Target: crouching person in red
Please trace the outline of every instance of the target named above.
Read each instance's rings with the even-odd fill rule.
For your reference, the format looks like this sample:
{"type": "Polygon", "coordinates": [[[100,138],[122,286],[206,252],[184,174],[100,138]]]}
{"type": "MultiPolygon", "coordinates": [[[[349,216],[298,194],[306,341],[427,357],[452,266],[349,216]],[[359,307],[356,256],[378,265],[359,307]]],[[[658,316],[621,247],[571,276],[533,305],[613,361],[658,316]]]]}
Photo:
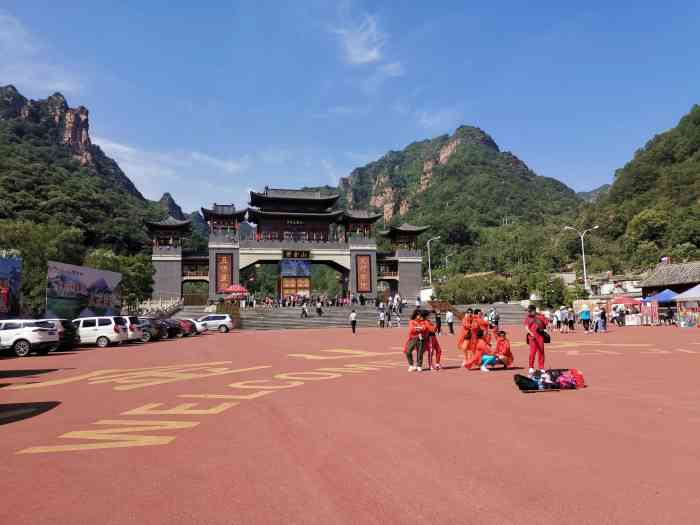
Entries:
{"type": "Polygon", "coordinates": [[[409,366],[408,371],[422,371],[422,366],[424,347],[424,327],[421,313],[417,308],[413,313],[409,322],[409,337],[404,346],[404,351],[406,355],[409,366]],[[413,354],[414,348],[416,351],[416,360],[414,366],[413,354]]]}
{"type": "Polygon", "coordinates": [[[468,370],[478,366],[482,372],[489,372],[488,366],[494,364],[497,360],[496,356],[493,353],[491,348],[485,340],[485,333],[481,328],[477,329],[475,334],[476,340],[475,351],[472,359],[463,366],[468,370]]]}
{"type": "Polygon", "coordinates": [[[497,364],[502,364],[506,369],[510,367],[514,360],[513,354],[512,354],[509,340],[507,338],[505,331],[496,331],[496,346],[494,354],[497,360],[497,364]]]}

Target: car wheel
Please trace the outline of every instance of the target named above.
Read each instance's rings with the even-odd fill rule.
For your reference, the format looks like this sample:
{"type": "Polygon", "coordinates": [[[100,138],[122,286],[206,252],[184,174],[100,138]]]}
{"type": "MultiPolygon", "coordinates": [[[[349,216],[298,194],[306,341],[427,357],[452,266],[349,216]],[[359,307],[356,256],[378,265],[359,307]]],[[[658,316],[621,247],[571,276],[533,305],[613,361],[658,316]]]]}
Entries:
{"type": "Polygon", "coordinates": [[[13,350],[16,356],[21,357],[25,357],[29,355],[31,351],[31,346],[29,342],[25,340],[17,340],[13,346],[13,350]]]}
{"type": "Polygon", "coordinates": [[[183,331],[181,330],[177,332],[176,333],[176,338],[181,338],[185,335],[183,331]]]}
{"type": "Polygon", "coordinates": [[[107,337],[101,336],[103,337],[99,337],[96,341],[97,346],[101,348],[104,348],[108,346],[109,345],[109,341],[107,337]]]}
{"type": "Polygon", "coordinates": [[[161,335],[161,339],[166,340],[170,338],[170,334],[169,330],[164,330],[161,335]]]}
{"type": "Polygon", "coordinates": [[[146,331],[147,332],[143,332],[141,339],[142,342],[146,343],[150,341],[152,337],[152,335],[150,332],[146,331]]]}
{"type": "Polygon", "coordinates": [[[222,333],[227,333],[229,330],[227,326],[223,325],[222,324],[219,328],[219,332],[222,333]]]}

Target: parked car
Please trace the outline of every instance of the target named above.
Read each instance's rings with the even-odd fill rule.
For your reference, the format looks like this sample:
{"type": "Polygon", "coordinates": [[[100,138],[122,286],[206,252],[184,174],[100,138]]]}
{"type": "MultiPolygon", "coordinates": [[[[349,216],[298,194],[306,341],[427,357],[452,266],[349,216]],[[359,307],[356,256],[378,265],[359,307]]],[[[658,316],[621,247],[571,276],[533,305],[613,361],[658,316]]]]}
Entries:
{"type": "Polygon", "coordinates": [[[122,316],[105,316],[103,317],[89,317],[74,319],[73,323],[77,330],[82,344],[95,344],[99,347],[103,348],[111,344],[119,344],[128,339],[127,323],[122,316]]]}
{"type": "Polygon", "coordinates": [[[179,319],[178,321],[182,330],[182,334],[186,336],[195,335],[197,334],[196,325],[192,321],[185,319],[179,319]]]}
{"type": "Polygon", "coordinates": [[[122,316],[126,323],[127,331],[127,335],[126,342],[142,341],[143,333],[139,320],[136,316],[122,316]]]}
{"type": "Polygon", "coordinates": [[[195,325],[195,329],[197,334],[201,334],[204,332],[208,331],[208,327],[206,323],[193,319],[187,318],[189,319],[184,319],[191,322],[195,325]]]}
{"type": "Polygon", "coordinates": [[[142,330],[142,341],[147,342],[160,339],[167,339],[169,336],[167,324],[160,320],[153,318],[140,317],[138,320],[142,330]]]}
{"type": "Polygon", "coordinates": [[[211,314],[200,318],[198,321],[202,323],[206,324],[209,330],[217,330],[222,333],[225,333],[233,329],[233,321],[229,314],[211,314]]]}
{"type": "Polygon", "coordinates": [[[56,329],[53,324],[45,320],[35,320],[15,319],[13,320],[0,320],[0,349],[5,350],[11,349],[17,357],[25,357],[34,351],[44,356],[59,345],[59,337],[56,329]]]}
{"type": "Polygon", "coordinates": [[[166,328],[164,332],[163,338],[181,337],[184,335],[182,328],[177,320],[171,319],[163,319],[161,322],[166,328]]]}
{"type": "Polygon", "coordinates": [[[59,343],[56,349],[65,350],[70,350],[80,345],[80,338],[76,328],[70,320],[64,319],[44,319],[48,322],[52,323],[58,334],[59,338],[59,343]]]}

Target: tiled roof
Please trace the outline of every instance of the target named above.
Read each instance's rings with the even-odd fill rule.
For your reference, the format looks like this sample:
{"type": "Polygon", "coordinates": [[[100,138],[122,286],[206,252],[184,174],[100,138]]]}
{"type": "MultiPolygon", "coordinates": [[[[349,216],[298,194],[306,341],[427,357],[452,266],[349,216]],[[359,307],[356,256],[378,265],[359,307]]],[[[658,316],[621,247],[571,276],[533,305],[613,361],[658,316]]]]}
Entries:
{"type": "Polygon", "coordinates": [[[368,210],[346,210],[344,213],[345,216],[350,219],[375,220],[376,220],[383,216],[381,214],[369,212],[368,210]]]}
{"type": "Polygon", "coordinates": [[[338,194],[323,195],[320,191],[316,190],[285,189],[273,188],[265,188],[265,191],[260,194],[271,198],[300,199],[310,199],[314,200],[329,199],[333,199],[338,197],[338,194]]]}
{"type": "Polygon", "coordinates": [[[189,225],[191,221],[188,219],[184,220],[180,220],[176,219],[169,215],[161,221],[146,221],[147,225],[165,227],[175,227],[189,225]]]}
{"type": "Polygon", "coordinates": [[[700,283],[700,261],[692,261],[692,262],[673,264],[659,264],[651,274],[638,285],[645,288],[663,286],[700,283]]]}
{"type": "Polygon", "coordinates": [[[404,223],[398,226],[390,226],[389,230],[380,232],[378,232],[382,235],[389,235],[393,233],[414,233],[418,234],[423,232],[430,228],[430,225],[422,226],[416,226],[408,223],[404,223]]]}

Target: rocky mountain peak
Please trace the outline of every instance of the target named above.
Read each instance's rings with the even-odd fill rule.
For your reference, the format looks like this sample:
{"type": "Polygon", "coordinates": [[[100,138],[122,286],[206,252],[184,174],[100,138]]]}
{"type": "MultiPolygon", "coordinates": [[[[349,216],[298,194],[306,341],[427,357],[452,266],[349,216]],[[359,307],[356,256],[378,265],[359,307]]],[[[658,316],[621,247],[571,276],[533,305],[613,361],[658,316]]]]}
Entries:
{"type": "Polygon", "coordinates": [[[457,140],[463,144],[471,144],[483,146],[496,152],[500,151],[499,147],[492,137],[481,129],[477,127],[463,125],[458,127],[452,136],[452,138],[457,140]]]}
{"type": "Polygon", "coordinates": [[[158,202],[168,213],[172,217],[179,220],[185,220],[185,216],[181,208],[175,201],[171,194],[169,192],[165,192],[158,202]]]}

